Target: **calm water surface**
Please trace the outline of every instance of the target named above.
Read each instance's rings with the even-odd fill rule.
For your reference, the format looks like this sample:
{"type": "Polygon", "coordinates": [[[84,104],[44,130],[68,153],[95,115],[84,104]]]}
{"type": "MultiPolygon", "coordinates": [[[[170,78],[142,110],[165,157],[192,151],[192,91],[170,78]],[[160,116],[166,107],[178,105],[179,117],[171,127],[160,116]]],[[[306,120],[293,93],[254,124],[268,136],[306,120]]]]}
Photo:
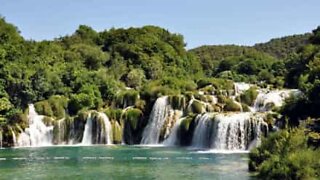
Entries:
{"type": "Polygon", "coordinates": [[[200,152],[183,148],[153,147],[129,146],[65,146],[55,147],[27,148],[0,149],[0,179],[96,179],[159,179],[168,180],[172,179],[176,180],[181,179],[185,180],[194,179],[221,179],[225,180],[232,179],[253,179],[248,172],[247,161],[248,163],[248,154],[242,153],[233,154],[209,153],[200,152]]]}

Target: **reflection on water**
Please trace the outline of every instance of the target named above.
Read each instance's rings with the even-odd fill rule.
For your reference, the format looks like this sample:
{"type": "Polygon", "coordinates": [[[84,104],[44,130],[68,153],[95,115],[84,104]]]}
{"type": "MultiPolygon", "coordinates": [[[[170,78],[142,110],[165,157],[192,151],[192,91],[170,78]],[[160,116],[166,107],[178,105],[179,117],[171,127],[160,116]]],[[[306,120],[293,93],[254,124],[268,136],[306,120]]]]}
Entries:
{"type": "Polygon", "coordinates": [[[97,179],[186,179],[251,179],[247,169],[247,154],[243,153],[230,154],[214,153],[206,153],[180,148],[154,147],[118,146],[82,146],[78,147],[54,147],[30,148],[4,149],[0,150],[0,165],[1,179],[97,179]]]}

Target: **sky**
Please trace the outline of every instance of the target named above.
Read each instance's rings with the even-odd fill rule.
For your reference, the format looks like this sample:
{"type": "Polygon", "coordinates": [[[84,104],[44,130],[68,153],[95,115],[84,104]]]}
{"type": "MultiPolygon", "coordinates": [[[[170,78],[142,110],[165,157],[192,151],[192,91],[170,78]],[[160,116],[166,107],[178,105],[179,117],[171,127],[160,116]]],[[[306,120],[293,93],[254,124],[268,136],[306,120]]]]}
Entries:
{"type": "Polygon", "coordinates": [[[242,45],[253,45],[256,43],[265,42],[273,38],[296,34],[300,34],[311,31],[320,25],[320,0],[192,0],[84,0],[0,0],[0,15],[4,17],[9,22],[17,26],[26,39],[41,40],[49,40],[66,35],[71,35],[77,28],[81,24],[90,26],[96,30],[100,31],[114,27],[117,28],[140,27],[146,25],[157,25],[175,33],[179,33],[183,35],[187,44],[188,49],[203,45],[233,44],[242,45]]]}

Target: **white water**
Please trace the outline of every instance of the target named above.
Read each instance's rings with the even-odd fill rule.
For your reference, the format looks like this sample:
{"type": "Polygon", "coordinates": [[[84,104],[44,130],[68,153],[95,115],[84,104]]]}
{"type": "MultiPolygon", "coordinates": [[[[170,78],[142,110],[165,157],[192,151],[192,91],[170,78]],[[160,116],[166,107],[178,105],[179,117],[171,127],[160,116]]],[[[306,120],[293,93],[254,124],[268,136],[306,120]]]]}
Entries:
{"type": "Polygon", "coordinates": [[[2,148],[3,144],[2,145],[3,141],[2,143],[3,137],[2,131],[0,131],[0,148],[2,148]]]}
{"type": "Polygon", "coordinates": [[[235,82],[234,85],[235,91],[235,95],[238,95],[249,89],[250,89],[250,88],[252,85],[242,82],[235,82]]]}
{"type": "Polygon", "coordinates": [[[92,122],[91,113],[89,113],[87,118],[84,131],[83,136],[81,143],[83,145],[91,145],[92,143],[92,122]]]}
{"type": "Polygon", "coordinates": [[[17,146],[23,147],[24,146],[48,146],[52,145],[53,131],[53,126],[47,126],[42,122],[43,118],[43,116],[37,114],[37,112],[36,112],[33,104],[30,104],[29,107],[28,122],[29,120],[29,127],[24,130],[19,136],[17,140],[17,146]]]}
{"type": "Polygon", "coordinates": [[[215,116],[214,127],[214,135],[212,139],[213,140],[211,145],[214,149],[227,150],[247,150],[249,147],[252,141],[260,139],[261,131],[262,127],[260,126],[265,126],[267,129],[267,124],[263,121],[263,117],[259,115],[255,115],[251,113],[236,113],[234,114],[219,114],[215,116]],[[253,136],[250,135],[253,133],[253,136]]]}
{"type": "Polygon", "coordinates": [[[206,113],[206,114],[196,116],[197,125],[195,129],[192,141],[192,147],[197,148],[211,148],[215,150],[246,150],[250,149],[252,142],[259,142],[261,135],[261,129],[265,128],[267,131],[267,124],[263,120],[263,115],[259,114],[245,113],[216,114],[210,114],[206,113]]]}
{"type": "Polygon", "coordinates": [[[296,90],[275,90],[271,91],[267,90],[260,90],[258,95],[254,103],[253,111],[256,112],[263,112],[270,111],[273,105],[276,107],[278,107],[282,106],[286,98],[287,98],[293,93],[298,93],[298,91],[296,90]]]}
{"type": "Polygon", "coordinates": [[[104,137],[106,141],[106,144],[112,144],[111,140],[112,130],[111,124],[108,117],[107,118],[106,114],[99,112],[99,116],[103,119],[104,125],[103,131],[99,132],[101,133],[101,137],[104,137]]]}
{"type": "Polygon", "coordinates": [[[144,130],[141,142],[141,144],[158,144],[160,133],[162,127],[164,123],[166,114],[168,110],[168,97],[166,96],[164,96],[157,99],[154,105],[150,115],[147,127],[144,130]]]}
{"type": "Polygon", "coordinates": [[[13,141],[14,146],[16,146],[17,142],[15,133],[12,129],[11,127],[11,131],[10,129],[12,135],[13,141]]]}
{"type": "Polygon", "coordinates": [[[168,138],[164,140],[163,145],[168,146],[174,146],[178,145],[179,141],[177,140],[179,140],[178,133],[180,126],[181,122],[186,118],[181,118],[179,119],[178,119],[171,131],[171,132],[168,138]]]}
{"type": "Polygon", "coordinates": [[[208,115],[207,113],[203,115],[198,115],[195,120],[197,123],[197,125],[194,131],[192,141],[192,147],[197,148],[205,148],[209,146],[209,142],[211,134],[210,132],[212,128],[211,129],[212,123],[212,118],[209,113],[208,115]]]}
{"type": "Polygon", "coordinates": [[[66,126],[64,117],[63,119],[58,120],[57,125],[58,130],[57,137],[58,135],[57,139],[57,143],[60,144],[65,144],[65,132],[66,128],[65,130],[66,126]]]}
{"type": "Polygon", "coordinates": [[[82,137],[81,145],[91,145],[95,143],[96,144],[112,144],[112,139],[111,141],[112,133],[112,129],[111,124],[108,117],[107,118],[106,114],[99,112],[97,117],[94,117],[92,112],[90,113],[89,113],[87,118],[83,134],[83,139],[82,137]],[[95,120],[97,124],[96,134],[93,134],[93,120],[95,120]],[[102,118],[102,122],[99,121],[98,118],[102,118]],[[93,141],[94,139],[95,141],[95,142],[93,141]]]}

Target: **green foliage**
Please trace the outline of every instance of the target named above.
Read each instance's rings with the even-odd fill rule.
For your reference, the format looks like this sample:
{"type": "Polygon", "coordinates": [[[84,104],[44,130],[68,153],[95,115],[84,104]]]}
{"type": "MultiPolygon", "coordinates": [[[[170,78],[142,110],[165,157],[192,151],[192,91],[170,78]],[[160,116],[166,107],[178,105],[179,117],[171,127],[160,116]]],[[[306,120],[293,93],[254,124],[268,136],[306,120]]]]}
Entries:
{"type": "Polygon", "coordinates": [[[272,39],[269,42],[265,43],[255,44],[254,48],[262,52],[268,53],[269,54],[279,59],[287,59],[291,54],[295,53],[303,46],[307,43],[310,36],[309,32],[308,34],[296,35],[288,36],[280,38],[272,39]]]}
{"type": "Polygon", "coordinates": [[[134,69],[132,70],[128,73],[126,83],[129,87],[136,88],[140,87],[145,79],[144,71],[140,69],[134,69]]]}
{"type": "Polygon", "coordinates": [[[49,116],[49,117],[53,116],[52,108],[51,107],[48,101],[41,101],[34,104],[34,105],[37,113],[43,115],[49,116]]]}
{"type": "Polygon", "coordinates": [[[0,17],[0,44],[13,43],[18,43],[22,41],[23,39],[20,35],[18,29],[14,25],[10,24],[5,21],[4,17],[0,17]]]}
{"type": "Polygon", "coordinates": [[[184,96],[178,95],[172,95],[170,96],[169,97],[169,101],[173,109],[180,109],[180,110],[184,108],[186,104],[186,101],[184,96]]]}
{"type": "Polygon", "coordinates": [[[194,114],[191,114],[189,115],[183,120],[182,121],[180,125],[180,126],[183,130],[187,132],[188,131],[189,131],[190,126],[192,122],[193,120],[194,122],[195,116],[194,114]]]}
{"type": "Polygon", "coordinates": [[[9,99],[5,97],[1,97],[3,98],[0,98],[0,114],[3,114],[10,110],[12,107],[13,109],[13,106],[9,100],[9,99]]]}
{"type": "Polygon", "coordinates": [[[250,155],[249,153],[250,161],[249,166],[250,170],[257,170],[259,174],[257,175],[261,178],[272,179],[310,179],[314,178],[319,177],[320,167],[319,154],[319,150],[313,150],[307,147],[307,139],[305,133],[302,129],[294,129],[290,131],[285,131],[285,130],[272,134],[268,138],[263,140],[261,146],[251,151],[250,155]]]}
{"type": "Polygon", "coordinates": [[[125,113],[125,121],[128,122],[133,130],[136,130],[138,126],[139,121],[142,117],[143,114],[141,110],[133,108],[128,109],[125,113]]]}
{"type": "Polygon", "coordinates": [[[250,87],[249,89],[244,92],[240,95],[240,102],[243,103],[244,103],[249,106],[252,106],[254,102],[258,95],[258,92],[256,87],[250,87]]]}
{"type": "Polygon", "coordinates": [[[123,131],[122,128],[117,121],[111,121],[112,133],[112,137],[113,143],[114,143],[118,144],[122,142],[122,138],[123,134],[122,135],[123,131]]]}
{"type": "Polygon", "coordinates": [[[139,98],[139,92],[134,90],[124,90],[126,91],[121,91],[117,94],[116,95],[116,99],[117,107],[119,107],[126,108],[126,107],[135,105],[139,98]]]}
{"type": "Polygon", "coordinates": [[[118,121],[120,123],[121,123],[123,111],[122,109],[107,109],[105,112],[109,119],[111,120],[118,121]]]}

